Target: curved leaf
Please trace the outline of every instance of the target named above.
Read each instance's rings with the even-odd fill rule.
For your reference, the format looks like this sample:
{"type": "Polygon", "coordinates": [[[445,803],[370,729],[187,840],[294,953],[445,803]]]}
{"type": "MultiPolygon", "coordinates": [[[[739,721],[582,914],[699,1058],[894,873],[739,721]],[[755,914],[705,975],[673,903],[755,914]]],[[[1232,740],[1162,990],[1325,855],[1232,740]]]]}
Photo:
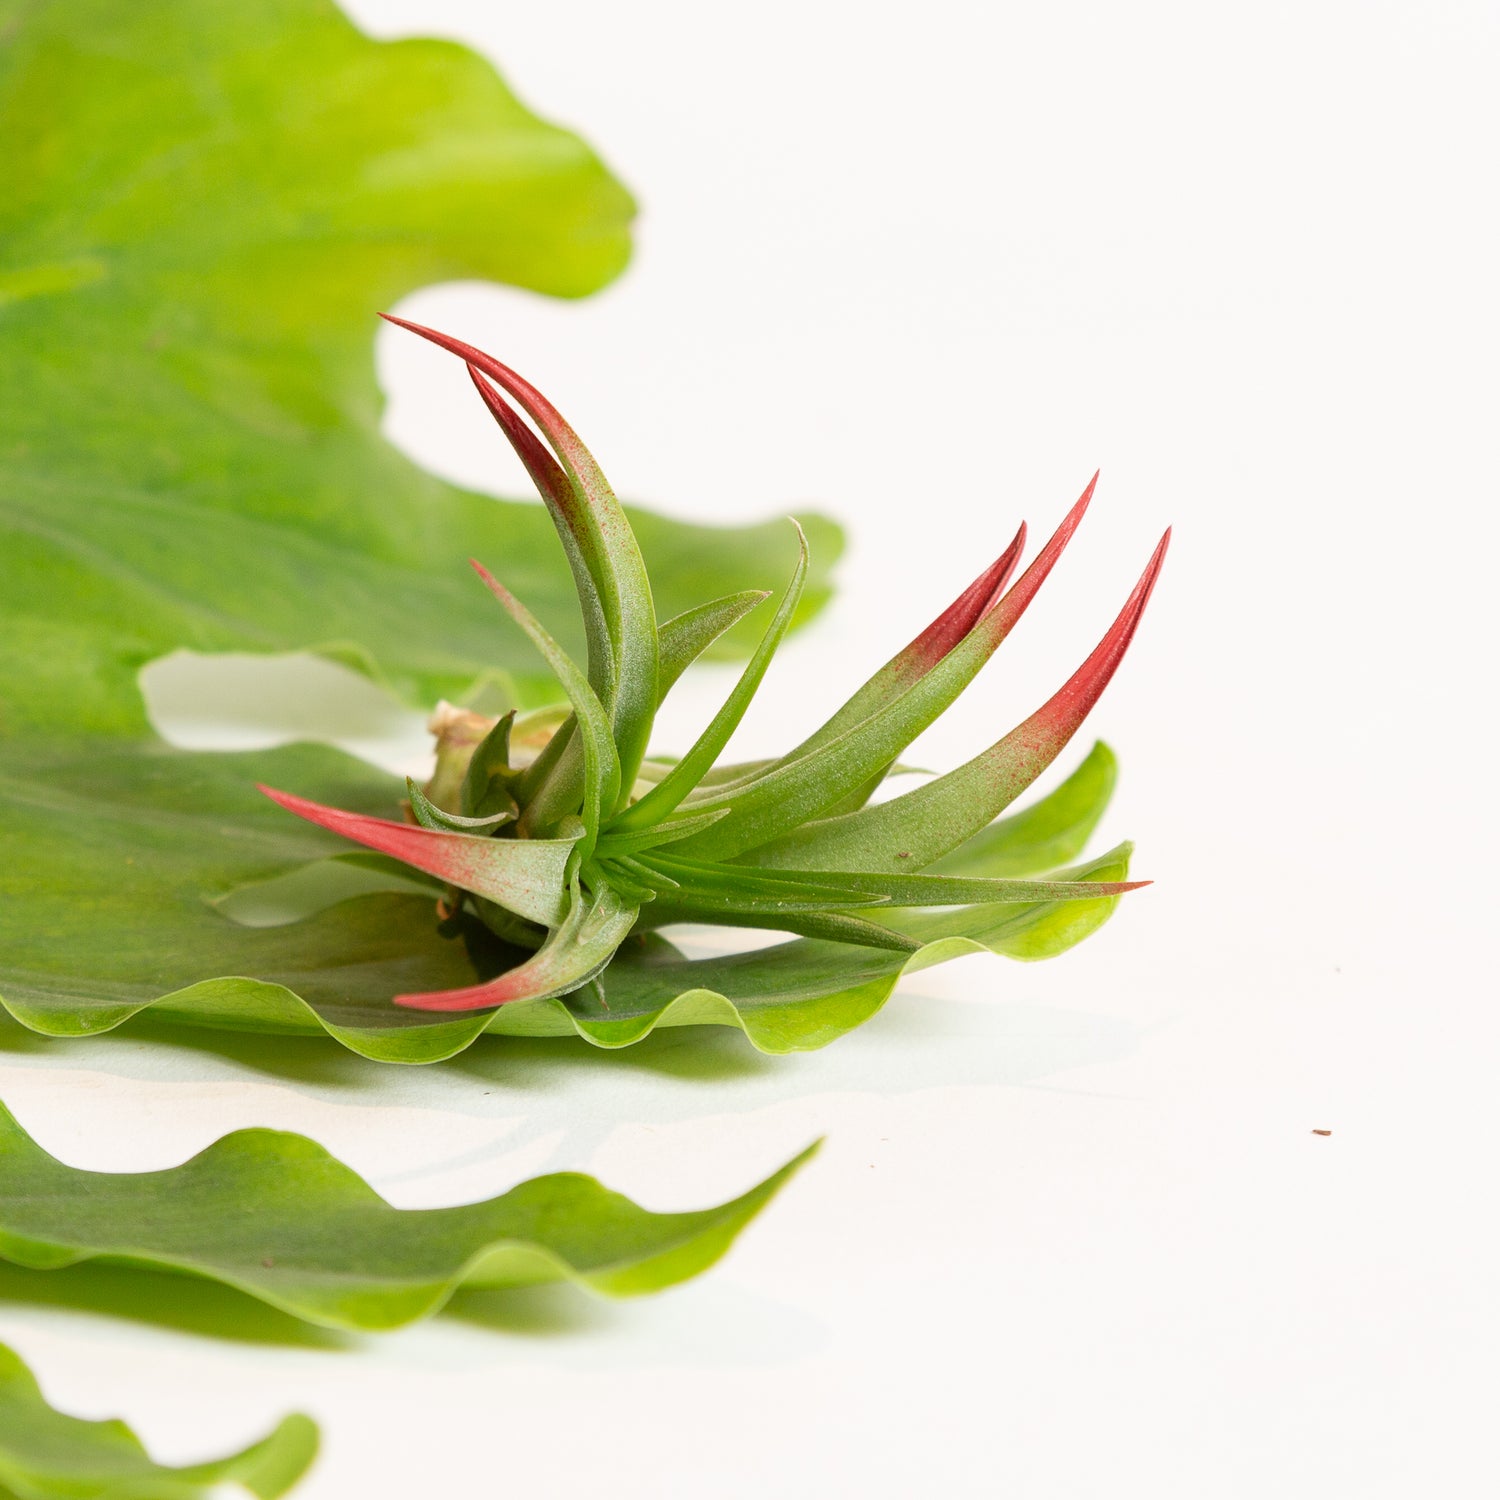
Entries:
{"type": "MultiPolygon", "coordinates": [[[[658,935],[629,936],[604,974],[604,1002],[590,991],[455,1016],[435,1016],[392,1005],[390,996],[460,988],[483,982],[528,957],[480,933],[445,940],[434,923],[433,897],[391,891],[348,899],[277,929],[239,925],[210,904],[248,881],[267,882],[344,852],[339,839],[283,813],[252,789],[257,779],[310,787],[349,808],[389,808],[400,787],[393,779],[327,748],[295,746],[247,755],[197,755],[162,749],[146,757],[126,748],[109,755],[46,754],[31,774],[0,781],[9,809],[0,836],[12,853],[0,861],[0,1004],[34,1032],[61,1037],[99,1034],[144,1012],[175,1023],[243,1030],[328,1035],[364,1056],[389,1063],[427,1063],[454,1055],[485,1033],[580,1036],[603,1047],[629,1044],[659,1025],[739,1025],[758,1048],[781,1052],[824,1045],[875,1013],[904,971],[978,948],[1029,959],[1062,951],[1105,921],[1117,899],[970,908],[972,936],[923,925],[951,914],[886,913],[881,923],[927,947],[911,955],[803,939],[726,958],[687,960],[658,935]],[[44,922],[24,921],[32,879],[73,899],[47,907],[44,922]]],[[[1054,878],[1111,881],[1128,879],[1128,860],[1117,852],[1054,878]]],[[[961,878],[971,874],[956,853],[945,871],[961,878]]]]}
{"type": "Polygon", "coordinates": [[[561,1173],[533,1179],[492,1200],[445,1209],[399,1210],[389,1205],[356,1174],[304,1136],[263,1129],[235,1131],[178,1167],[147,1173],[101,1173],[76,1170],[51,1157],[0,1107],[0,1256],[41,1271],[98,1259],[192,1274],[225,1283],[299,1318],[333,1328],[384,1331],[437,1312],[459,1287],[502,1287],[565,1279],[610,1296],[638,1295],[673,1285],[706,1270],[816,1148],[812,1146],[752,1190],[718,1207],[688,1213],[650,1213],[583,1174],[561,1173]]]}
{"type": "Polygon", "coordinates": [[[1112,883],[1001,879],[950,874],[941,875],[874,872],[764,869],[758,866],[704,865],[673,858],[669,850],[651,855],[652,864],[667,875],[680,875],[682,884],[713,892],[716,888],[747,897],[762,893],[772,897],[779,891],[845,905],[887,905],[893,908],[923,908],[986,904],[1024,904],[1114,896],[1144,886],[1150,882],[1112,883]]]}
{"type": "Polygon", "coordinates": [[[610,831],[622,832],[639,831],[665,819],[693,791],[712,768],[744,716],[775,653],[790,626],[804,587],[808,562],[806,540],[800,526],[793,520],[801,546],[797,566],[774,616],[726,701],[692,746],[640,800],[620,812],[610,825],[610,831]]]}
{"type": "Polygon", "coordinates": [[[568,913],[533,956],[486,983],[451,990],[397,995],[394,1004],[429,1012],[471,1011],[565,994],[597,979],[635,923],[637,908],[624,904],[610,885],[602,885],[586,898],[574,879],[568,913]]]}
{"type": "Polygon", "coordinates": [[[599,611],[609,644],[605,695],[624,772],[623,785],[627,791],[643,758],[658,697],[658,656],[657,616],[646,566],[634,533],[602,470],[568,423],[546,397],[521,376],[486,352],[432,329],[384,313],[388,320],[463,358],[476,387],[535,477],[544,485],[549,505],[562,523],[569,551],[581,561],[592,586],[584,594],[585,614],[599,611]],[[541,456],[520,419],[508,420],[506,403],[484,377],[501,387],[537,424],[556,457],[567,494],[553,484],[553,472],[536,464],[541,456]]]}
{"type": "Polygon", "coordinates": [[[562,920],[565,910],[558,893],[565,889],[564,873],[578,842],[578,837],[520,840],[500,839],[423,827],[362,815],[323,805],[262,784],[257,789],[282,808],[310,822],[489,899],[532,921],[549,924],[562,920]]]}
{"type": "Polygon", "coordinates": [[[621,784],[622,767],[606,710],[590,685],[587,677],[524,605],[477,561],[471,564],[499,603],[529,638],[563,686],[573,710],[577,741],[581,744],[583,763],[583,822],[585,831],[581,846],[586,854],[593,846],[602,816],[610,811],[621,784]]]}
{"type": "Polygon", "coordinates": [[[1115,787],[1119,768],[1114,753],[1103,741],[1097,741],[1079,767],[1051,793],[1023,811],[990,824],[947,855],[925,867],[929,874],[948,874],[962,870],[974,875],[996,878],[1028,877],[1055,869],[1080,854],[1107,807],[1115,787]]]}
{"type": "Polygon", "coordinates": [[[568,560],[580,606],[587,645],[588,681],[596,694],[606,705],[614,701],[617,674],[614,636],[595,577],[596,547],[582,523],[587,514],[566,474],[542,444],[497,391],[472,364],[466,366],[472,382],[533,481],[550,514],[568,560]]]}
{"type": "Polygon", "coordinates": [[[984,828],[1030,786],[1064,748],[1115,673],[1136,630],[1159,573],[1171,534],[1168,530],[1110,629],[1073,676],[1039,709],[990,748],[963,765],[889,801],[804,826],[746,856],[755,864],[795,871],[807,869],[837,870],[850,864],[862,869],[896,868],[907,859],[918,869],[956,848],[984,828]]]}
{"type": "Polygon", "coordinates": [[[448,812],[431,801],[412,778],[407,777],[407,797],[417,823],[424,829],[435,832],[473,833],[495,829],[508,822],[514,821],[518,810],[513,798],[508,799],[508,805],[501,811],[481,816],[471,816],[448,812]]]}
{"type": "Polygon", "coordinates": [[[13,1500],[209,1500],[227,1485],[264,1500],[277,1500],[301,1478],[318,1452],[318,1430],[308,1417],[296,1415],[285,1418],[269,1436],[238,1454],[181,1468],[154,1464],[133,1431],[119,1420],[91,1421],[62,1414],[47,1402],[30,1370],[12,1349],[0,1344],[0,1491],[13,1500]]]}
{"type": "MultiPolygon", "coordinates": [[[[452,43],[424,39],[372,42],[326,0],[44,1],[11,8],[0,57],[0,507],[0,696],[6,733],[149,735],[134,679],[142,664],[174,650],[320,651],[380,678],[424,709],[497,673],[518,702],[553,690],[524,644],[497,642],[492,604],[462,581],[468,555],[504,556],[509,579],[569,650],[584,646],[570,580],[545,509],[461,490],[421,471],[383,439],[372,355],[378,313],[421,285],[461,278],[489,279],[574,298],[607,284],[628,258],[632,199],[583,140],[532,115],[482,58],[452,43]]],[[[718,528],[633,516],[664,615],[785,573],[796,550],[779,526],[718,528]]],[[[824,599],[838,531],[812,518],[820,574],[808,584],[806,613],[824,599]]],[[[472,400],[462,369],[454,365],[454,401],[472,400]]]]}
{"type": "Polygon", "coordinates": [[[1022,523],[1008,548],[969,585],[967,589],[902,650],[869,679],[831,717],[781,759],[798,759],[867,719],[900,696],[955,648],[999,599],[1024,550],[1028,527],[1022,523]]]}
{"type": "MultiPolygon", "coordinates": [[[[725,859],[757,849],[795,830],[884,771],[913,740],[951,705],[987,662],[1028,607],[1078,527],[1091,500],[1095,485],[1092,481],[1037,556],[1011,589],[987,605],[958,643],[921,667],[913,683],[890,697],[879,673],[834,719],[838,719],[872,687],[881,686],[868,717],[824,742],[821,730],[804,743],[814,748],[794,752],[751,780],[694,800],[695,811],[730,805],[731,816],[687,842],[687,853],[725,859]]],[[[953,612],[981,585],[981,579],[955,601],[953,612]]]]}
{"type": "Polygon", "coordinates": [[[769,591],[757,589],[724,596],[693,607],[662,623],[659,628],[658,707],[686,669],[721,636],[769,596],[769,591]]]}

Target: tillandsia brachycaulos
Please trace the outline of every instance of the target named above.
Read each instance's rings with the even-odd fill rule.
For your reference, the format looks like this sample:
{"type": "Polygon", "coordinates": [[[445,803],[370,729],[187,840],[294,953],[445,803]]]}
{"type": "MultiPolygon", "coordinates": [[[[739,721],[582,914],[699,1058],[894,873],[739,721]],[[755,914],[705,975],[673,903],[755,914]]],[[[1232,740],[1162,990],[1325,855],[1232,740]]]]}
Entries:
{"type": "Polygon", "coordinates": [[[956,600],[800,744],[773,760],[718,764],[796,612],[807,566],[806,546],[757,647],[723,706],[681,758],[652,757],[647,746],[658,707],[683,670],[722,633],[770,596],[752,591],[715,599],[658,624],[643,559],[624,512],[590,453],[548,400],[503,363],[457,339],[396,318],[389,319],[464,359],[476,389],[538,487],[564,546],[582,608],[588,669],[582,670],[518,600],[477,561],[477,574],[536,647],[564,688],[567,707],[492,719],[453,709],[437,716],[438,767],[424,790],[410,780],[407,823],[346,812],[263,787],[284,808],[447,882],[439,918],[452,923],[465,905],[520,954],[516,964],[490,981],[458,989],[395,996],[396,1004],[431,1011],[464,1011],[563,995],[596,983],[629,933],[685,922],[766,928],[839,943],[906,951],[922,946],[881,915],[909,907],[963,908],[1112,897],[1144,883],[972,878],[922,872],[986,826],[1043,772],[1079,727],[1121,661],[1155,582],[1171,533],[1166,533],[1110,630],[1066,684],[1023,723],[964,765],[883,803],[869,801],[905,748],[953,702],[1015,625],[1072,536],[1093,496],[1093,480],[1025,572],[1010,584],[1024,548],[1026,526],[956,600]]]}

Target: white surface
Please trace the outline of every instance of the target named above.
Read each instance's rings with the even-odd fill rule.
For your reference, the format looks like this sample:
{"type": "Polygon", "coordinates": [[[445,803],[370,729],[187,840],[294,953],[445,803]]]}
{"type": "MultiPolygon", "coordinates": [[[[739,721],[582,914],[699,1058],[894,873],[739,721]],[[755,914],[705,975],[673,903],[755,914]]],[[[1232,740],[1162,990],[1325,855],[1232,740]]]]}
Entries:
{"type": "MultiPolygon", "coordinates": [[[[308,1130],[404,1205],[458,1202],[544,1168],[587,1168],[656,1207],[693,1206],[734,1192],[820,1132],[830,1145],[713,1274],[663,1298],[616,1307],[553,1292],[511,1301],[490,1328],[448,1317],[385,1339],[256,1345],[8,1300],[2,1326],[65,1407],[128,1414],[169,1458],[211,1452],[294,1406],[323,1421],[327,1447],[305,1499],[429,1495],[1199,1497],[1465,1496],[1491,1493],[1497,1239],[1491,1219],[1496,1059],[1489,700],[1493,687],[1496,11],[1482,4],[848,6],[810,0],[731,11],[655,1],[493,7],[474,0],[359,0],[353,11],[380,34],[438,30],[481,46],[536,108],[582,128],[644,200],[636,264],[613,290],[574,306],[475,285],[428,290],[405,309],[502,353],[559,401],[623,491],[683,515],[739,518],[814,504],[846,519],[853,536],[836,607],[785,651],[742,746],[781,744],[923,622],[1025,518],[1046,529],[1102,463],[1096,510],[1021,630],[919,753],[940,766],[972,753],[1042,700],[1100,634],[1168,521],[1177,541],[1141,635],[1090,727],[1116,744],[1125,770],[1104,837],[1136,836],[1149,889],[1080,951],[1036,968],[973,959],[918,977],[871,1025],[821,1054],[770,1061],[729,1033],[671,1033],[614,1057],[571,1044],[486,1045],[432,1069],[380,1071],[329,1046],[109,1038],[64,1048],[6,1038],[0,1093],[44,1144],[81,1166],[166,1165],[240,1125],[308,1130]]],[[[522,484],[442,358],[391,334],[379,343],[393,436],[435,469],[507,492],[522,484]]],[[[683,695],[672,732],[691,734],[727,680],[713,673],[683,695]]]]}

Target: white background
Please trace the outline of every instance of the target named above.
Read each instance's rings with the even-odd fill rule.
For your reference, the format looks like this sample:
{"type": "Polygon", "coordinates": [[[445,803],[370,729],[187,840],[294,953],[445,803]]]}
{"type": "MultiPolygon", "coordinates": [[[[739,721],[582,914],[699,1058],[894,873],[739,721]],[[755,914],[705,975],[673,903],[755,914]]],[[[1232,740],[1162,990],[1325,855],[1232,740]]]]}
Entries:
{"type": "MultiPolygon", "coordinates": [[[[473,1199],[542,1169],[585,1168],[660,1209],[718,1201],[825,1132],[828,1147],[713,1273],[661,1298],[617,1306],[549,1290],[375,1340],[238,1341],[70,1308],[7,1302],[3,1325],[61,1406],[129,1416],[167,1459],[222,1451],[292,1407],[321,1419],[327,1442],[305,1500],[421,1495],[1203,1497],[1467,1496],[1494,1493],[1496,1008],[1493,968],[1493,681],[1497,11],[1472,3],[841,6],[358,0],[354,14],[377,34],[447,33],[485,50],[535,109],[582,129],[643,201],[636,262],[615,288],[574,306],[480,285],[428,290],[404,309],[500,353],[558,400],[623,492],[685,517],[738,519],[817,506],[845,520],[853,537],[834,608],[786,649],[740,746],[781,748],[912,633],[1027,519],[1044,533],[1102,464],[1096,508],[1022,629],[918,752],[929,766],[964,759],[1040,703],[1101,634],[1167,522],[1176,542],[1138,642],[1090,725],[1122,754],[1122,785],[1099,845],[1133,835],[1150,888],[1073,955],[1035,968],[976,958],[917,976],[867,1028],[819,1054],[767,1060],[732,1032],[670,1032],[619,1055],[564,1042],[481,1045],[448,1066],[384,1071],[327,1045],[112,1038],[62,1047],[5,1034],[0,1094],[47,1147],[85,1167],[167,1166],[234,1127],[261,1123],[309,1131],[404,1206],[473,1199]]],[[[523,483],[449,362],[391,334],[378,347],[393,437],[429,465],[468,483],[517,494],[523,483]]],[[[713,670],[681,694],[665,738],[693,734],[729,678],[713,670]]],[[[388,754],[409,754],[411,724],[387,720],[388,754]]],[[[274,683],[256,712],[285,715],[274,683]]]]}

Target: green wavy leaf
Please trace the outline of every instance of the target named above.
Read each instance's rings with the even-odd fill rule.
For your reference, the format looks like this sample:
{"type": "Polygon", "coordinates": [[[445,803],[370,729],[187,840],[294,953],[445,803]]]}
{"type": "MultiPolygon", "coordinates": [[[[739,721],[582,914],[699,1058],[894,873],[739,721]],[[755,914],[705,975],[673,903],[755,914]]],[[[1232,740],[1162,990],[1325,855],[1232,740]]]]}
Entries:
{"type": "MultiPolygon", "coordinates": [[[[602,1046],[626,1045],[659,1024],[739,1024],[755,1044],[773,1052],[823,1045],[883,1004],[902,971],[976,948],[1023,958],[1047,956],[1076,942],[1113,910],[1114,898],[994,903],[966,879],[1077,851],[1113,771],[1071,784],[1055,815],[1022,814],[971,838],[943,860],[941,888],[898,869],[859,889],[872,899],[975,895],[963,912],[881,910],[876,920],[798,905],[763,871],[719,902],[704,875],[677,914],[763,924],[769,917],[809,937],[721,959],[688,960],[661,937],[637,932],[584,991],[445,1018],[391,1003],[489,985],[532,935],[524,921],[489,930],[461,912],[438,926],[420,879],[350,853],[320,829],[296,825],[262,801],[258,780],[381,816],[400,798],[388,779],[333,752],[307,745],[259,756],[189,755],[150,736],[134,678],[143,661],[183,645],[197,650],[312,646],[382,677],[417,699],[452,693],[496,665],[496,649],[513,653],[457,559],[470,551],[504,554],[507,577],[538,609],[525,618],[558,671],[588,646],[590,667],[614,698],[618,663],[603,654],[640,559],[618,536],[574,541],[604,622],[580,627],[563,556],[542,506],[507,505],[453,489],[420,473],[378,438],[367,316],[409,288],[446,275],[490,275],[575,296],[603,283],[623,262],[630,203],[577,138],[533,118],[485,65],[459,47],[369,41],[323,0],[251,0],[226,12],[204,0],[112,7],[103,0],[4,11],[8,46],[0,57],[0,140],[23,188],[0,203],[0,1004],[34,1030],[57,1037],[109,1030],[141,1012],[209,1027],[328,1033],[371,1058],[416,1063],[448,1056],[486,1032],[581,1035],[602,1046]],[[329,897],[306,920],[278,923],[275,901],[328,879],[329,897]]],[[[1087,492],[1019,585],[990,608],[1021,539],[820,731],[780,763],[727,769],[683,802],[666,854],[619,845],[613,859],[627,908],[661,890],[653,920],[673,916],[671,871],[708,848],[736,851],[821,808],[815,832],[895,818],[888,804],[852,815],[900,747],[971,677],[1033,593],[1087,504],[1087,492]],[[842,716],[870,709],[880,735],[832,734],[842,716]]],[[[793,542],[765,529],[707,531],[641,516],[634,519],[665,614],[688,611],[662,631],[667,678],[754,597],[740,585],[763,585],[793,542]]],[[[561,730],[524,774],[567,789],[572,755],[590,790],[585,811],[614,797],[599,724],[561,730]]],[[[646,779],[671,803],[704,756],[649,764],[646,779]]],[[[498,658],[512,698],[538,691],[537,665],[527,656],[498,658]]],[[[570,431],[558,452],[574,489],[588,490],[570,431]]],[[[1125,873],[1126,853],[1107,854],[1080,873],[1102,879],[1125,873]]],[[[630,724],[656,645],[632,667],[630,724]]],[[[708,734],[718,740],[743,706],[735,695],[708,734]]],[[[579,671],[570,687],[586,711],[592,695],[579,671]]]]}
{"type": "Polygon", "coordinates": [[[308,1322],[336,1329],[381,1331],[409,1324],[440,1309],[459,1288],[500,1288],[567,1279],[601,1294],[619,1297],[651,1293],[693,1277],[719,1259],[742,1229],[814,1152],[814,1145],[742,1196],[714,1208],[684,1213],[651,1213],[581,1173],[557,1173],[531,1180],[492,1200],[444,1209],[402,1210],[390,1206],[365,1181],[307,1137],[262,1128],[233,1132],[178,1167],[148,1173],[99,1173],[70,1168],[43,1151],[0,1104],[0,1256],[24,1267],[49,1271],[94,1260],[192,1274],[224,1283],[308,1322]]]}
{"type": "MultiPolygon", "coordinates": [[[[632,198],[583,140],[532,115],[481,57],[447,41],[370,41],[327,0],[154,0],[149,6],[105,0],[15,2],[0,9],[0,611],[0,732],[147,737],[134,677],[143,664],[180,647],[202,652],[316,650],[370,673],[424,707],[496,673],[517,700],[543,693],[544,673],[524,643],[497,629],[492,605],[463,567],[469,555],[504,558],[507,577],[569,651],[583,646],[570,577],[545,509],[463,491],[423,472],[383,440],[372,355],[378,312],[430,282],[481,277],[568,298],[591,293],[617,275],[629,256],[632,198]]],[[[797,551],[785,525],[718,529],[634,515],[664,616],[784,574],[797,551]]],[[[812,520],[823,568],[838,555],[837,528],[812,520]]],[[[825,570],[808,589],[808,613],[828,594],[825,570]]],[[[458,370],[453,399],[473,400],[458,370]]]]}
{"type": "MultiPolygon", "coordinates": [[[[255,807],[247,758],[182,755],[153,736],[136,683],[140,667],[169,652],[315,650],[372,675],[423,707],[491,678],[517,703],[556,695],[528,645],[505,632],[463,563],[471,554],[496,558],[565,650],[585,647],[566,563],[544,508],[464,491],[424,473],[383,440],[372,356],[376,312],[432,281],[481,277],[571,298],[605,285],[627,260],[632,199],[583,140],[532,115],[484,60],[450,42],[368,40],[327,0],[160,0],[148,6],[101,0],[0,0],[0,764],[0,987],[17,1011],[57,1034],[104,1029],[169,989],[191,988],[191,1000],[158,1009],[217,1025],[222,1005],[243,989],[255,999],[237,1025],[317,1030],[298,994],[349,1035],[385,1035],[390,994],[470,983],[488,959],[436,938],[421,902],[344,901],[315,923],[250,932],[227,917],[258,884],[319,878],[309,865],[345,846],[255,807]],[[213,979],[236,971],[272,982],[213,979]]],[[[631,511],[665,617],[668,678],[698,650],[743,657],[757,633],[739,620],[766,580],[785,576],[799,549],[789,526],[699,527],[631,511]]],[[[345,758],[304,747],[263,777],[389,815],[388,782],[345,758]]],[[[798,613],[805,619],[827,596],[838,528],[804,517],[818,563],[798,613]]],[[[345,896],[390,882],[344,859],[345,896]]],[[[419,1018],[397,1048],[420,1060],[435,1051],[419,1018]]],[[[457,371],[455,400],[473,399],[457,371]]]]}
{"type": "MultiPolygon", "coordinates": [[[[402,790],[394,778],[328,748],[300,745],[251,754],[208,755],[124,746],[110,754],[57,752],[27,773],[0,781],[8,806],[4,839],[15,855],[0,861],[0,1003],[25,1027],[56,1038],[99,1034],[145,1013],[173,1023],[251,1031],[330,1035],[367,1058],[396,1063],[428,1063],[451,1056],[485,1034],[577,1035],[605,1048],[628,1045],[660,1025],[736,1025],[762,1051],[783,1052],[822,1047],[878,1012],[903,973],[973,950],[1030,960],[1061,952],[1104,923],[1119,899],[980,906],[957,912],[891,912],[882,919],[922,946],[911,955],[804,939],[742,954],[689,960],[659,936],[631,936],[601,977],[602,989],[442,1019],[391,1004],[391,996],[472,986],[527,957],[472,926],[453,939],[439,935],[431,895],[413,893],[411,873],[373,861],[357,865],[364,891],[281,926],[246,926],[224,915],[224,897],[329,872],[346,880],[350,858],[343,840],[282,812],[254,790],[255,781],[305,787],[347,809],[387,813],[402,790]],[[33,879],[71,898],[42,907],[27,894],[33,879]]],[[[1072,779],[1026,812],[1036,859],[1057,846],[1051,834],[1080,823],[1078,784],[1072,779]]],[[[1128,853],[1122,849],[1061,873],[1058,878],[1120,880],[1128,877],[1128,853]]],[[[1020,875],[1043,872],[1016,842],[1009,868],[1020,875]]],[[[950,858],[945,874],[984,874],[950,858]]],[[[1113,777],[1093,781],[1096,801],[1106,799],[1113,777]]]]}
{"type": "Polygon", "coordinates": [[[282,1496],[302,1477],[317,1453],[318,1432],[311,1420],[298,1414],[284,1419],[269,1436],[240,1453],[217,1460],[180,1468],[155,1464],[131,1429],[118,1420],[89,1421],[62,1414],[47,1402],[30,1370],[13,1350],[0,1344],[0,1492],[14,1500],[210,1500],[210,1494],[223,1495],[226,1484],[264,1500],[282,1496]]]}

